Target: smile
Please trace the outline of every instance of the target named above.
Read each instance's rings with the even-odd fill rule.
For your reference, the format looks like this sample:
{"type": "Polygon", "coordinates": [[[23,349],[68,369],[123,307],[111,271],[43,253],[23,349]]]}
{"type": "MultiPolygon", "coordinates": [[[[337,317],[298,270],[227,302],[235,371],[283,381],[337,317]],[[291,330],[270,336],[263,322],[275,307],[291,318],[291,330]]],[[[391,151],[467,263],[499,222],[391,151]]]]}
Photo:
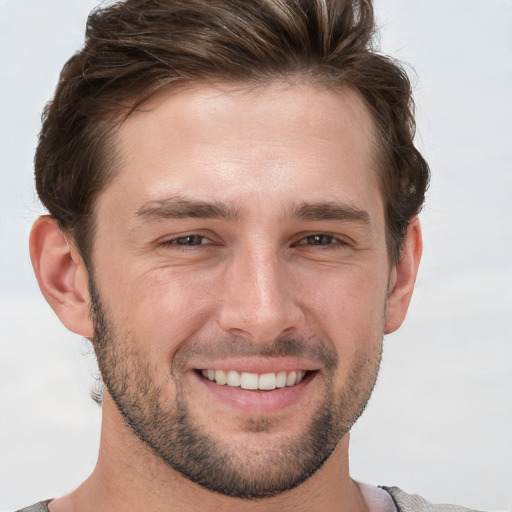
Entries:
{"type": "Polygon", "coordinates": [[[302,370],[290,371],[284,371],[262,374],[246,372],[239,372],[235,370],[207,370],[201,370],[202,376],[219,385],[225,385],[233,387],[239,387],[246,390],[262,390],[267,391],[281,388],[294,386],[300,383],[304,378],[307,372],[302,370]]]}

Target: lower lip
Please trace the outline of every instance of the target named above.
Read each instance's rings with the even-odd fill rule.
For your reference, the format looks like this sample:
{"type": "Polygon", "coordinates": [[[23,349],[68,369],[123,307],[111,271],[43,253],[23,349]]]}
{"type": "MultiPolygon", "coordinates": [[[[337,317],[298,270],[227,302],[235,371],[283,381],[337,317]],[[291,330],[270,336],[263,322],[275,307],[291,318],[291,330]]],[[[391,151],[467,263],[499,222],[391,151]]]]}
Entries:
{"type": "Polygon", "coordinates": [[[278,412],[298,402],[304,395],[311,384],[315,379],[317,372],[309,372],[299,384],[269,391],[253,390],[247,390],[237,387],[217,384],[201,376],[194,372],[196,378],[203,387],[218,401],[230,407],[249,414],[266,414],[278,412]]]}

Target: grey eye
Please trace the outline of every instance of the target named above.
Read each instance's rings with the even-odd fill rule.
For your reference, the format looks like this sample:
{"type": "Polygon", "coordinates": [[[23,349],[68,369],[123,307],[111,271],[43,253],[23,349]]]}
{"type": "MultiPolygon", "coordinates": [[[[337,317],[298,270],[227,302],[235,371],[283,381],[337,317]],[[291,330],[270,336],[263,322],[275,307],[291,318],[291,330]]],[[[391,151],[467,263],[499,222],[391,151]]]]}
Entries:
{"type": "Polygon", "coordinates": [[[205,243],[205,237],[200,235],[189,235],[181,237],[180,237],[170,240],[170,243],[173,243],[178,245],[189,246],[201,245],[201,244],[205,243]]]}
{"type": "Polygon", "coordinates": [[[335,240],[333,236],[329,235],[321,234],[314,234],[316,235],[311,235],[304,238],[303,242],[309,245],[328,245],[332,244],[334,240],[335,240]]]}

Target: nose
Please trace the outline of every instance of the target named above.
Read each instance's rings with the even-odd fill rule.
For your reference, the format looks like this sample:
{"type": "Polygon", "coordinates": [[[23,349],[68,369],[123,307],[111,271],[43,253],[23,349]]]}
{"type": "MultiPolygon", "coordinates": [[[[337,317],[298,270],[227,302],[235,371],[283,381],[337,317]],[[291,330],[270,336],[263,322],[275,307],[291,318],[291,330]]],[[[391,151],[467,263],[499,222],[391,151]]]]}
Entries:
{"type": "Polygon", "coordinates": [[[278,255],[270,250],[261,250],[257,251],[248,251],[244,254],[240,254],[231,261],[226,271],[223,285],[222,304],[220,309],[219,322],[222,329],[235,336],[243,337],[257,343],[270,343],[281,335],[289,334],[299,327],[303,315],[298,297],[294,290],[293,281],[286,261],[281,261],[278,255]]]}

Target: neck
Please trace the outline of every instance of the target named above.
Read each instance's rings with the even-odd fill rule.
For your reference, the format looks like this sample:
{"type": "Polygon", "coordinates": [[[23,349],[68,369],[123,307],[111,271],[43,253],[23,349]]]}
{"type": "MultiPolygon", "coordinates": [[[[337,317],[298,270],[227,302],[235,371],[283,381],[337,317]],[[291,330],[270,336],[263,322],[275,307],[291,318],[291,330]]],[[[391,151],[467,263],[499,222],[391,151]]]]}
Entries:
{"type": "Polygon", "coordinates": [[[229,497],[209,491],[190,481],[166,465],[124,425],[113,404],[105,398],[100,451],[96,467],[88,479],[72,493],[51,502],[50,512],[85,512],[91,510],[99,512],[133,512],[141,510],[150,510],[154,512],[221,510],[225,512],[237,512],[241,509],[247,512],[317,512],[334,511],[366,512],[366,506],[359,488],[349,475],[348,453],[349,435],[343,438],[322,468],[298,487],[274,497],[254,500],[229,497]]]}

